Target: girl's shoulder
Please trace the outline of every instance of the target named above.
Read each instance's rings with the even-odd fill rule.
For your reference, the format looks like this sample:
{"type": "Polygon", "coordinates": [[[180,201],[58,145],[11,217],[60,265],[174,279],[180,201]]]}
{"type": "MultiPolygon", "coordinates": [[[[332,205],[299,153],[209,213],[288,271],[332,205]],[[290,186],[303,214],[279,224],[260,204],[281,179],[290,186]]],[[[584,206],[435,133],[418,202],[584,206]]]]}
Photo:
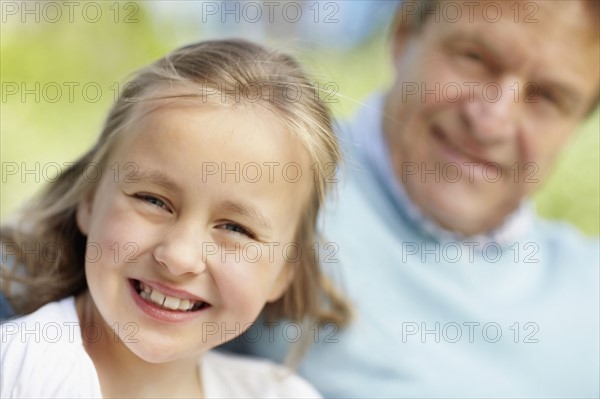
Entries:
{"type": "Polygon", "coordinates": [[[3,322],[0,326],[0,338],[1,342],[0,359],[1,374],[0,379],[0,398],[26,397],[82,397],[81,395],[92,397],[101,397],[98,379],[92,362],[83,347],[80,328],[73,296],[59,301],[50,303],[28,315],[3,322]]]}
{"type": "Polygon", "coordinates": [[[202,355],[200,367],[206,398],[266,397],[271,398],[321,398],[318,392],[306,381],[289,369],[268,360],[238,355],[212,350],[202,355]]]}

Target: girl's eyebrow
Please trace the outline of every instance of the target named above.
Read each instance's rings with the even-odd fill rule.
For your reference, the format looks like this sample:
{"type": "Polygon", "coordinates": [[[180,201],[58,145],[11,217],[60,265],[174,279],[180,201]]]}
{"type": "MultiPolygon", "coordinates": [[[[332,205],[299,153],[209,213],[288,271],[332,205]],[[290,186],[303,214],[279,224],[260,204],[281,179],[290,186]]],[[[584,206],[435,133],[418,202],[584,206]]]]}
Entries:
{"type": "Polygon", "coordinates": [[[264,228],[268,230],[272,229],[266,218],[257,210],[242,203],[234,201],[227,200],[220,203],[218,207],[223,211],[235,213],[243,216],[251,218],[255,220],[264,228]]]}
{"type": "Polygon", "coordinates": [[[174,191],[181,192],[182,190],[180,186],[176,181],[157,170],[137,170],[125,178],[125,181],[133,183],[146,182],[156,184],[163,187],[168,190],[174,191]]]}

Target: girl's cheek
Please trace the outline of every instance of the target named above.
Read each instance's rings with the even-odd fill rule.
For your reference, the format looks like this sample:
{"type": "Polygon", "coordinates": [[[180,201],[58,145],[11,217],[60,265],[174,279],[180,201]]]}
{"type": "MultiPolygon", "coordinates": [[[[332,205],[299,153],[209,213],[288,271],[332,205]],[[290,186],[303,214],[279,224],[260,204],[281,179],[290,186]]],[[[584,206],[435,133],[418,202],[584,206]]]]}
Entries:
{"type": "Polygon", "coordinates": [[[241,319],[253,321],[262,309],[266,301],[268,288],[274,279],[270,269],[274,267],[263,260],[255,262],[249,262],[243,259],[238,262],[232,256],[231,259],[222,259],[227,261],[217,264],[213,263],[214,266],[210,268],[213,280],[215,281],[222,305],[229,308],[241,319]]]}
{"type": "Polygon", "coordinates": [[[118,267],[124,263],[130,262],[138,257],[148,245],[150,238],[153,234],[152,226],[146,225],[133,214],[114,206],[105,208],[105,212],[100,213],[95,221],[98,228],[94,229],[90,234],[88,238],[88,260],[95,259],[96,263],[100,262],[107,267],[118,267]]]}

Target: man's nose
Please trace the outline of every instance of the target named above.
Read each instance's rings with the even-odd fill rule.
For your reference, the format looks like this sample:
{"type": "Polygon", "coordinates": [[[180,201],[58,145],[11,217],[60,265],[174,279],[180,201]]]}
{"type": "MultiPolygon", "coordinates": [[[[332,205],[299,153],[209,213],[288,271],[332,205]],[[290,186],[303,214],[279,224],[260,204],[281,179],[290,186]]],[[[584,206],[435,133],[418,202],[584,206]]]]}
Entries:
{"type": "Polygon", "coordinates": [[[464,104],[464,115],[465,121],[469,127],[469,131],[477,141],[486,144],[493,144],[514,138],[517,132],[520,108],[517,100],[521,93],[515,92],[520,85],[516,79],[507,78],[503,80],[480,86],[481,90],[475,90],[476,94],[464,104]]]}
{"type": "Polygon", "coordinates": [[[206,235],[193,223],[178,222],[167,230],[154,250],[154,258],[160,263],[168,269],[171,274],[178,276],[188,274],[202,274],[206,269],[206,264],[205,243],[202,238],[206,235]]]}

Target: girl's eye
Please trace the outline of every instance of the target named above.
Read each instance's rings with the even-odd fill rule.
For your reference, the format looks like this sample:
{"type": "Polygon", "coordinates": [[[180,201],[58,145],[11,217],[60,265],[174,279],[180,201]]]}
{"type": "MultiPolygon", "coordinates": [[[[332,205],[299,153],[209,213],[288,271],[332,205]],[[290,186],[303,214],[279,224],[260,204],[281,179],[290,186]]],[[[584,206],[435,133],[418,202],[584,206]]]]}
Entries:
{"type": "Polygon", "coordinates": [[[236,223],[225,223],[221,225],[225,230],[228,230],[238,234],[241,234],[246,236],[254,240],[255,236],[252,232],[236,223]]]}
{"type": "Polygon", "coordinates": [[[162,200],[152,195],[146,194],[135,194],[135,197],[140,200],[146,203],[159,208],[169,211],[169,209],[166,203],[162,200]]]}

